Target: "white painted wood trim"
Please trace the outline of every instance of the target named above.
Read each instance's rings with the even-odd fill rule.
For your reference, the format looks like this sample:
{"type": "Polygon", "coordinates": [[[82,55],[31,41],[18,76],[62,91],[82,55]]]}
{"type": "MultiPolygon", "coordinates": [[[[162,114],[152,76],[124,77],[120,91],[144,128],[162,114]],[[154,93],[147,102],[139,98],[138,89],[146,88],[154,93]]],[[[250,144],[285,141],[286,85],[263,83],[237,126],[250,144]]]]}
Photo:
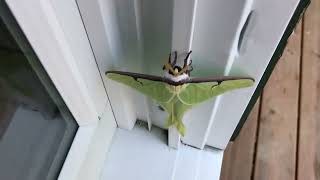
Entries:
{"type": "MultiPolygon", "coordinates": [[[[183,52],[188,52],[191,50],[194,27],[195,16],[196,14],[197,0],[174,0],[173,9],[173,18],[172,41],[172,51],[177,51],[179,54],[183,52]]],[[[181,140],[179,139],[181,138],[179,133],[178,132],[175,127],[170,127],[168,130],[169,135],[168,136],[168,142],[169,146],[174,148],[178,148],[181,140]]]]}
{"type": "Polygon", "coordinates": [[[145,124],[141,126],[138,122],[135,127],[130,131],[118,128],[114,136],[109,153],[106,159],[102,175],[100,180],[129,180],[127,179],[141,180],[219,180],[221,167],[223,156],[223,150],[205,148],[204,150],[197,149],[183,144],[177,150],[167,146],[167,137],[164,130],[157,127],[152,128],[151,133],[147,129],[145,124]]]}
{"type": "MultiPolygon", "coordinates": [[[[172,49],[180,51],[189,49],[193,50],[192,58],[195,70],[190,75],[199,77],[201,72],[207,72],[201,76],[229,75],[245,75],[252,76],[258,82],[274,50],[270,47],[276,47],[282,33],[297,4],[298,0],[292,0],[288,2],[255,0],[239,0],[227,1],[223,0],[207,1],[186,0],[164,1],[159,2],[155,0],[145,1],[120,1],[113,0],[109,1],[97,0],[92,1],[78,0],[80,9],[83,8],[84,19],[98,62],[101,72],[112,69],[148,73],[161,75],[159,68],[166,57],[165,51],[169,51],[171,43],[172,49]],[[142,60],[134,58],[141,56],[132,55],[132,59],[124,59],[127,52],[123,46],[121,37],[127,38],[125,45],[134,43],[137,47],[131,49],[135,54],[144,53],[143,64],[139,64],[142,60]],[[251,10],[255,11],[242,44],[243,44],[239,53],[237,47],[241,30],[251,10]],[[276,31],[271,28],[261,28],[267,24],[265,19],[277,19],[277,23],[284,25],[276,31]],[[272,13],[273,2],[277,11],[271,18],[264,15],[272,13]],[[117,19],[116,10],[123,14],[122,19],[117,19]],[[264,10],[264,6],[269,7],[268,11],[264,10]],[[145,65],[148,71],[142,71],[145,65]],[[280,12],[281,7],[287,7],[280,12]]],[[[223,149],[227,144],[247,105],[255,87],[245,89],[235,90],[198,105],[185,114],[184,120],[187,130],[186,135],[181,138],[182,142],[200,149],[207,145],[223,149]]],[[[134,126],[135,120],[139,118],[164,128],[163,123],[167,113],[159,110],[158,105],[147,100],[142,96],[104,78],[119,127],[130,129],[134,126]]],[[[169,135],[169,143],[180,142],[179,137],[175,135],[169,135]]]]}
{"type": "Polygon", "coordinates": [[[126,87],[107,79],[104,73],[108,70],[127,70],[125,61],[129,59],[128,54],[132,53],[130,59],[131,64],[136,66],[135,70],[138,71],[141,66],[138,64],[141,62],[143,50],[143,46],[141,34],[141,23],[139,18],[140,10],[138,1],[107,1],[97,0],[91,1],[81,0],[77,0],[78,6],[80,10],[84,24],[98,64],[103,81],[106,87],[118,126],[125,129],[132,129],[135,123],[137,118],[142,119],[149,119],[147,112],[147,108],[144,96],[126,87]],[[120,12],[115,10],[117,5],[121,5],[125,10],[120,12]],[[118,20],[117,12],[122,13],[125,18],[118,20]],[[131,27],[124,30],[118,27],[122,24],[131,27]],[[135,44],[135,47],[129,47],[125,44],[135,44]],[[120,37],[123,32],[125,37],[120,37]],[[146,115],[142,118],[141,114],[146,115]],[[122,31],[130,31],[126,33],[122,31]]]}
{"type": "MultiPolygon", "coordinates": [[[[224,75],[223,74],[232,60],[233,62],[234,52],[234,47],[237,42],[242,23],[246,17],[245,10],[247,7],[251,7],[252,1],[250,0],[225,1],[221,0],[215,1],[198,1],[197,6],[192,45],[194,52],[192,56],[193,60],[193,65],[195,70],[190,74],[194,76],[204,76],[200,71],[206,72],[205,76],[224,75]]],[[[187,113],[185,119],[188,132],[181,140],[185,143],[201,149],[206,145],[207,138],[212,126],[216,126],[215,121],[214,120],[217,112],[217,108],[220,108],[221,97],[225,95],[221,95],[209,101],[203,103],[195,107],[187,113]]],[[[240,121],[236,116],[233,121],[240,121]]],[[[225,132],[226,135],[231,132],[225,132]]],[[[234,104],[238,103],[232,102],[234,104]]]]}
{"type": "Polygon", "coordinates": [[[173,148],[178,149],[180,145],[181,141],[179,132],[177,131],[176,127],[172,126],[168,128],[168,146],[172,147],[173,148]]]}
{"type": "Polygon", "coordinates": [[[114,134],[117,128],[115,121],[109,121],[115,119],[112,112],[110,109],[110,103],[108,106],[109,110],[104,113],[103,118],[99,121],[97,125],[93,126],[80,126],[69,152],[66,160],[59,176],[59,180],[84,180],[91,179],[96,180],[100,179],[101,173],[104,166],[105,159],[108,153],[112,140],[114,134]]]}
{"type": "MultiPolygon", "coordinates": [[[[235,60],[240,55],[238,50],[238,46],[240,34],[243,27],[252,9],[253,4],[253,0],[246,0],[243,9],[237,30],[236,31],[233,41],[232,46],[230,50],[228,59],[224,69],[224,75],[228,76],[229,75],[232,68],[232,66],[235,60]]],[[[217,123],[213,120],[216,118],[218,109],[219,109],[221,104],[220,103],[223,97],[224,96],[220,96],[216,98],[215,106],[214,104],[213,112],[206,130],[203,141],[202,142],[201,147],[204,147],[207,143],[209,135],[213,133],[212,131],[214,131],[212,127],[218,128],[220,129],[219,123],[217,123]]],[[[228,134],[232,135],[233,131],[232,132],[228,131],[224,130],[226,131],[223,131],[225,137],[231,136],[228,134]]],[[[238,123],[240,119],[241,115],[240,115],[239,119],[237,118],[233,118],[236,123],[238,123]]],[[[221,149],[225,149],[225,147],[223,148],[215,146],[214,147],[221,149]]],[[[226,146],[229,141],[228,139],[228,141],[225,146],[226,146]]],[[[236,104],[238,103],[234,103],[232,104],[236,104]]]]}
{"type": "Polygon", "coordinates": [[[173,20],[172,41],[172,51],[178,50],[176,51],[180,52],[189,51],[192,49],[192,45],[194,26],[196,13],[197,5],[197,0],[174,0],[173,11],[173,20]]]}
{"type": "MultiPolygon", "coordinates": [[[[113,136],[117,128],[115,123],[110,119],[114,119],[113,113],[111,111],[107,111],[99,122],[99,123],[95,130],[88,147],[88,151],[82,164],[81,169],[79,169],[76,180],[87,180],[89,179],[96,180],[100,179],[102,170],[103,170],[105,160],[112,142],[113,136]]],[[[78,150],[79,147],[75,147],[74,149],[78,150]]],[[[64,165],[64,167],[69,167],[68,165],[64,165]]],[[[70,178],[65,179],[69,180],[70,178]]],[[[73,163],[76,164],[76,162],[73,163]]],[[[64,176],[59,176],[62,177],[64,176]]]]}
{"type": "Polygon", "coordinates": [[[34,0],[28,2],[20,0],[9,0],[7,3],[36,53],[41,62],[69,108],[79,125],[86,125],[98,122],[98,113],[94,107],[94,103],[91,99],[88,90],[84,81],[83,76],[77,67],[76,60],[73,55],[66,37],[63,30],[60,25],[52,5],[47,1],[34,0]]]}
{"type": "Polygon", "coordinates": [[[86,127],[80,127],[77,132],[64,164],[58,178],[60,180],[77,180],[82,168],[83,164],[83,162],[85,162],[87,154],[88,153],[90,144],[94,135],[94,133],[97,127],[95,126],[90,126],[86,127]]]}
{"type": "Polygon", "coordinates": [[[80,176],[87,179],[96,179],[99,177],[103,161],[116,128],[116,124],[113,115],[97,66],[88,41],[76,3],[72,0],[62,1],[36,0],[27,1],[19,0],[8,0],[6,2],[17,21],[45,69],[79,125],[79,128],[59,177],[59,179],[78,180],[80,176]],[[85,177],[81,174],[86,172],[85,177]]]}
{"type": "MultiPolygon", "coordinates": [[[[270,60],[288,24],[300,0],[282,1],[273,0],[267,1],[258,0],[253,2],[249,0],[246,2],[253,3],[244,10],[244,17],[240,24],[243,25],[250,11],[253,10],[253,14],[247,28],[247,33],[243,40],[242,48],[241,52],[237,52],[237,48],[233,46],[233,57],[230,57],[228,63],[229,67],[225,69],[225,74],[237,75],[237,69],[240,69],[245,72],[256,80],[254,87],[249,88],[236,92],[227,93],[221,97],[219,105],[217,107],[215,115],[212,119],[213,123],[209,126],[210,130],[206,138],[206,144],[221,149],[225,149],[242,115],[270,60]]],[[[237,37],[239,36],[240,30],[238,30],[237,37]]]]}

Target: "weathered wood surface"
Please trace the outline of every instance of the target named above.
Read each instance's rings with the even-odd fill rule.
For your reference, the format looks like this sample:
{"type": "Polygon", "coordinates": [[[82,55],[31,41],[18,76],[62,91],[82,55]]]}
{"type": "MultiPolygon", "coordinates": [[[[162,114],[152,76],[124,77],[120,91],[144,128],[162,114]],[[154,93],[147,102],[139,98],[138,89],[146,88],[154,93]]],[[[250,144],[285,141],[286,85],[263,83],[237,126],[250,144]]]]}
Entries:
{"type": "Polygon", "coordinates": [[[290,38],[287,46],[283,55],[279,61],[264,90],[262,98],[261,113],[257,143],[257,149],[255,161],[254,176],[255,179],[264,180],[295,180],[297,134],[299,98],[300,63],[301,33],[300,23],[297,28],[290,38]]]}
{"type": "MultiPolygon", "coordinates": [[[[300,121],[304,121],[299,118],[300,112],[299,98],[300,90],[300,79],[304,76],[300,76],[301,66],[301,30],[301,24],[299,24],[290,38],[287,46],[284,52],[268,82],[260,99],[260,113],[253,111],[256,117],[258,125],[250,125],[250,120],[246,125],[248,129],[244,129],[240,132],[247,135],[240,135],[236,141],[227,148],[225,155],[222,170],[221,180],[231,180],[235,179],[240,180],[292,180],[296,179],[297,170],[296,161],[298,145],[298,138],[299,134],[298,130],[300,121]],[[250,133],[251,137],[246,136],[250,133]]],[[[312,145],[312,149],[320,148],[319,143],[312,145]]],[[[309,157],[314,160],[315,152],[309,157]]],[[[304,85],[306,90],[312,85],[304,85]]],[[[314,131],[311,136],[316,133],[316,128],[314,131]]],[[[301,174],[301,179],[309,179],[303,177],[301,174]]],[[[316,104],[316,100],[314,100],[314,107],[316,104]]],[[[319,39],[314,40],[320,43],[319,39]]],[[[310,162],[305,162],[310,166],[310,162]]],[[[318,81],[315,77],[314,82],[318,81]]],[[[309,153],[307,149],[305,153],[309,153]]],[[[314,93],[317,91],[314,88],[314,93]]],[[[318,172],[320,167],[318,166],[318,172]]]]}
{"type": "Polygon", "coordinates": [[[247,121],[235,142],[229,144],[225,151],[220,179],[225,180],[239,180],[250,179],[252,172],[253,162],[254,158],[255,140],[256,132],[257,128],[257,124],[259,113],[259,106],[260,104],[258,99],[253,109],[248,117],[247,121]]]}
{"type": "Polygon", "coordinates": [[[320,180],[320,0],[314,0],[306,12],[304,19],[302,58],[302,67],[301,71],[302,75],[301,84],[301,95],[300,118],[298,148],[299,152],[298,157],[298,166],[297,172],[298,180],[320,180]]]}

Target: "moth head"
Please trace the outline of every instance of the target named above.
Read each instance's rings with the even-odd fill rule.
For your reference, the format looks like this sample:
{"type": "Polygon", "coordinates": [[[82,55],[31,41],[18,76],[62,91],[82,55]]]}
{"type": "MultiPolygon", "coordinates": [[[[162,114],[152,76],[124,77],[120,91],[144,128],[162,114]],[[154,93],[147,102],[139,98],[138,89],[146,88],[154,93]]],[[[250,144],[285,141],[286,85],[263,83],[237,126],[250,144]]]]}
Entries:
{"type": "Polygon", "coordinates": [[[193,69],[191,65],[192,63],[192,59],[188,65],[188,59],[192,51],[188,52],[184,60],[184,64],[183,67],[181,67],[178,65],[177,64],[177,51],[175,51],[174,54],[174,59],[172,63],[171,61],[171,57],[172,53],[169,54],[169,56],[168,61],[164,64],[163,69],[163,70],[168,72],[170,74],[174,76],[179,76],[183,74],[188,74],[188,76],[193,69]]]}

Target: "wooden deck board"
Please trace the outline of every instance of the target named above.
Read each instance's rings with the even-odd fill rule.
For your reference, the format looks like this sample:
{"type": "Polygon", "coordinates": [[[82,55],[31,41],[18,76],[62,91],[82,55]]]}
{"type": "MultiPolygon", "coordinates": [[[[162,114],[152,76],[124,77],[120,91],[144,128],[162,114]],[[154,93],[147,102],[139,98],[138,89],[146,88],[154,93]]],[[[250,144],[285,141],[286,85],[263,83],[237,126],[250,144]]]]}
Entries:
{"type": "Polygon", "coordinates": [[[254,155],[255,143],[255,139],[257,127],[257,123],[259,114],[259,108],[260,104],[258,99],[255,105],[249,116],[247,121],[235,142],[229,144],[225,151],[220,180],[245,180],[250,179],[252,172],[254,155]]]}
{"type": "Polygon", "coordinates": [[[304,18],[303,43],[302,54],[303,52],[302,61],[301,95],[299,140],[298,171],[298,180],[320,180],[320,0],[314,0],[308,10],[307,10],[304,18]]]}
{"type": "Polygon", "coordinates": [[[265,180],[294,180],[295,178],[296,145],[297,137],[298,112],[299,94],[300,64],[301,32],[300,25],[298,25],[296,30],[291,36],[283,55],[279,61],[266,86],[263,93],[262,100],[260,121],[259,128],[259,133],[257,141],[257,148],[254,172],[254,179],[265,180]]]}
{"type": "MultiPolygon", "coordinates": [[[[244,129],[240,132],[247,135],[240,135],[236,141],[228,147],[226,151],[222,168],[221,180],[231,180],[235,179],[240,180],[292,180],[296,179],[296,168],[301,166],[296,166],[297,148],[298,137],[299,117],[300,72],[301,52],[301,24],[299,24],[290,39],[282,57],[276,67],[265,88],[261,100],[260,98],[261,107],[258,119],[258,128],[252,127],[247,121],[246,126],[253,129],[244,129]],[[250,133],[245,131],[251,131],[251,137],[246,137],[250,133]],[[256,148],[251,148],[256,141],[256,148]],[[253,133],[258,129],[257,136],[253,133]]],[[[310,157],[313,159],[316,153],[310,157]]],[[[313,82],[318,82],[316,78],[313,82]]],[[[306,90],[309,85],[305,85],[306,90]]],[[[313,136],[317,130],[314,130],[313,136]]],[[[310,165],[310,162],[305,162],[310,165]]],[[[318,38],[317,42],[320,43],[318,38]]]]}

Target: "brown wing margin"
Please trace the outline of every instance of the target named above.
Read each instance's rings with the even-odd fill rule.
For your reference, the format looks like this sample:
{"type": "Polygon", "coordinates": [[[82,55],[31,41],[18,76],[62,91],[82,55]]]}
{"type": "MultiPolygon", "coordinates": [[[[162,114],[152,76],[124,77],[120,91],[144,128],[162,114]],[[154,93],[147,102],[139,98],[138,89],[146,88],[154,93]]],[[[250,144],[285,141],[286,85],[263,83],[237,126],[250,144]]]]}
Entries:
{"type": "Polygon", "coordinates": [[[216,77],[197,78],[192,78],[182,81],[179,82],[188,83],[194,83],[211,82],[218,82],[218,83],[229,80],[239,80],[246,79],[254,81],[252,82],[256,81],[254,79],[250,77],[240,76],[218,76],[216,77]]]}
{"type": "Polygon", "coordinates": [[[144,74],[130,72],[118,71],[108,71],[104,74],[112,73],[129,76],[137,80],[137,79],[141,78],[142,79],[146,79],[154,81],[164,82],[171,85],[176,86],[182,85],[188,83],[192,83],[211,82],[217,82],[219,83],[228,80],[234,80],[249,79],[253,81],[254,81],[254,79],[250,77],[240,76],[221,76],[215,77],[197,78],[192,78],[176,82],[164,77],[157,76],[144,74]]]}
{"type": "Polygon", "coordinates": [[[181,85],[181,83],[175,82],[167,78],[158,76],[152,75],[143,74],[130,72],[118,71],[108,71],[104,74],[108,75],[106,74],[111,73],[117,74],[129,76],[135,79],[136,80],[141,79],[145,79],[155,81],[163,82],[167,83],[171,85],[181,85]]]}

